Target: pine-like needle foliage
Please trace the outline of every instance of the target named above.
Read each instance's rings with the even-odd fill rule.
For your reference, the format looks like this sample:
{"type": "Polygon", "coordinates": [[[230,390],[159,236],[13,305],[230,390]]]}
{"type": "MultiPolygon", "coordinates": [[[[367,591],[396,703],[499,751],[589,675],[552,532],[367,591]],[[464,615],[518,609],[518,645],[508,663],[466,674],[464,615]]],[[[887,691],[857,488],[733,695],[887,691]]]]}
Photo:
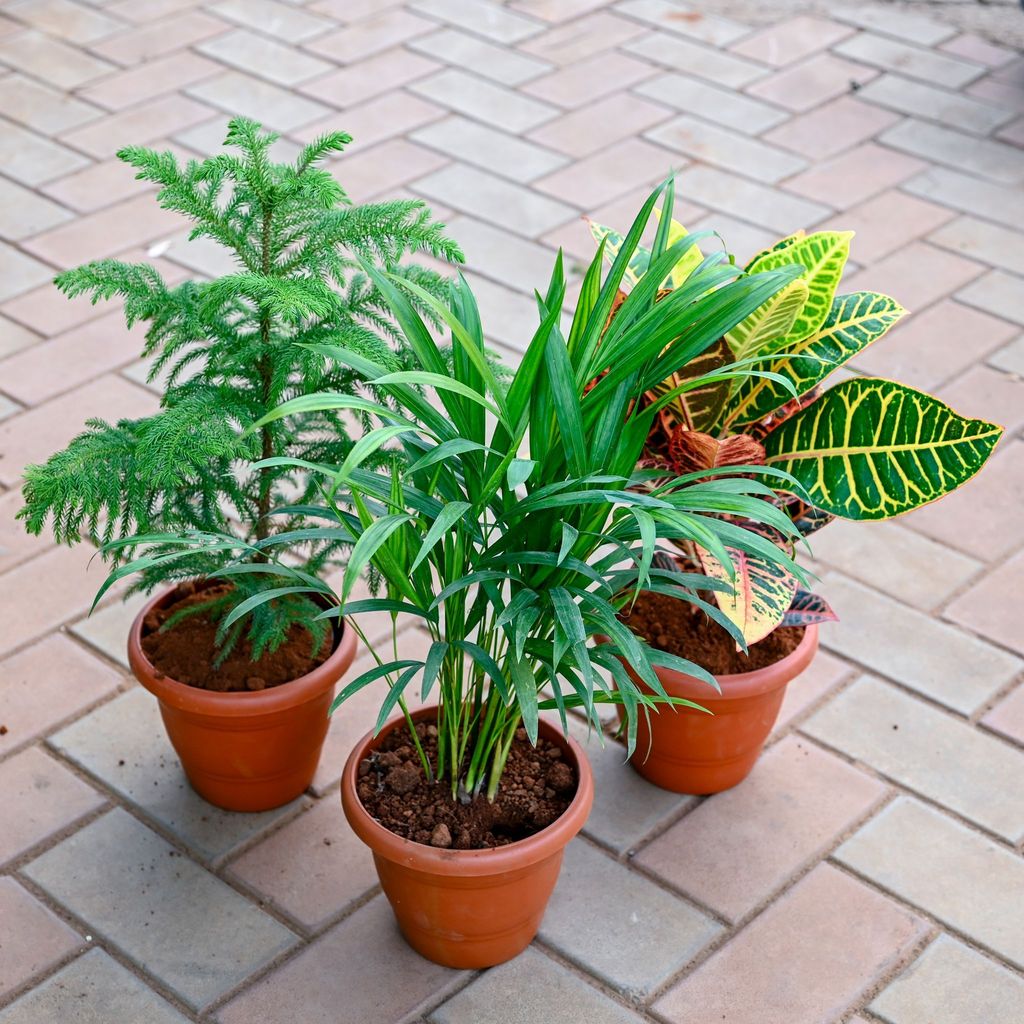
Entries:
{"type": "MultiPolygon", "coordinates": [[[[145,589],[179,579],[216,575],[242,549],[261,563],[261,543],[293,528],[290,519],[268,516],[280,504],[304,504],[314,485],[293,465],[274,465],[276,458],[338,465],[352,451],[348,425],[337,411],[310,411],[278,420],[247,436],[245,429],[284,401],[327,390],[349,393],[359,387],[359,376],[307,347],[328,344],[355,350],[398,371],[410,360],[379,289],[360,268],[357,259],[379,263],[438,296],[447,294],[447,282],[437,272],[399,261],[419,251],[453,262],[463,257],[420,201],[397,201],[354,206],[322,162],[352,140],[343,132],[328,133],[305,147],[294,164],[271,163],[268,152],[276,137],[249,119],[231,120],[223,154],[181,165],[172,153],[127,146],[117,155],[137,170],[137,178],[159,184],[158,202],[193,221],[190,239],[209,238],[232,251],[236,272],[211,281],[187,281],[170,288],[152,266],[104,259],[58,275],[56,284],[67,296],[122,300],[127,324],[148,323],[144,354],[153,359],[149,380],[167,380],[160,411],[149,418],[112,424],[98,419],[46,463],[27,468],[21,517],[34,535],[50,524],[57,541],[72,544],[86,536],[117,561],[130,558],[138,543],[146,539],[146,563],[133,589],[145,589]],[[234,551],[223,544],[225,533],[238,539],[234,551]]],[[[247,625],[254,658],[280,644],[295,621],[323,634],[324,623],[313,621],[319,610],[302,595],[288,594],[256,608],[247,625]]],[[[295,548],[303,571],[317,575],[339,555],[343,537],[307,544],[299,534],[295,548]]],[[[268,564],[268,571],[234,576],[234,599],[218,613],[283,582],[268,564]]],[[[225,639],[224,652],[236,642],[241,623],[225,639]]]]}

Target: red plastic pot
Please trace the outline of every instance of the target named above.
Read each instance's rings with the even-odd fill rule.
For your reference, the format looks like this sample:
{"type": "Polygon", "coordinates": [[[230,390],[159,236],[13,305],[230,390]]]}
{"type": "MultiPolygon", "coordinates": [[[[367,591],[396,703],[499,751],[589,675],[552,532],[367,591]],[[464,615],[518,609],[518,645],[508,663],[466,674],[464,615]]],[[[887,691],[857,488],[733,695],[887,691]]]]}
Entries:
{"type": "MultiPolygon", "coordinates": [[[[774,664],[749,672],[717,676],[720,694],[702,680],[661,667],[656,672],[668,695],[693,700],[712,714],[688,708],[663,706],[649,714],[649,723],[642,714],[638,717],[637,746],[630,763],[641,776],[661,788],[687,794],[712,794],[735,786],[750,773],[778,716],[787,685],[809,665],[818,647],[818,625],[809,625],[796,649],[774,664]]],[[[627,664],[631,676],[642,691],[651,692],[627,664]]]]}
{"type": "MultiPolygon", "coordinates": [[[[344,812],[353,830],[372,850],[380,881],[406,940],[421,956],[451,968],[485,968],[507,961],[523,951],[536,934],[560,871],[564,848],[583,827],[593,803],[593,781],[590,767],[582,748],[543,719],[540,724],[540,735],[562,747],[567,762],[577,770],[578,790],[566,811],[551,825],[532,836],[500,848],[483,850],[442,850],[399,837],[378,823],[364,808],[356,790],[358,766],[389,732],[405,723],[401,717],[387,724],[378,739],[369,733],[352,749],[341,780],[341,798],[344,812]]],[[[436,718],[436,708],[423,708],[414,713],[415,720],[436,718]]]]}
{"type": "Polygon", "coordinates": [[[194,789],[210,803],[230,811],[265,811],[289,802],[301,794],[312,782],[328,727],[328,712],[336,684],[354,659],[356,647],[355,631],[344,625],[334,650],[326,661],[300,678],[261,691],[215,692],[193,687],[158,673],[141,648],[143,620],[152,609],[165,606],[177,597],[173,588],[152,599],[137,615],[128,634],[129,665],[139,682],[158,698],[161,714],[170,740],[194,789]]]}

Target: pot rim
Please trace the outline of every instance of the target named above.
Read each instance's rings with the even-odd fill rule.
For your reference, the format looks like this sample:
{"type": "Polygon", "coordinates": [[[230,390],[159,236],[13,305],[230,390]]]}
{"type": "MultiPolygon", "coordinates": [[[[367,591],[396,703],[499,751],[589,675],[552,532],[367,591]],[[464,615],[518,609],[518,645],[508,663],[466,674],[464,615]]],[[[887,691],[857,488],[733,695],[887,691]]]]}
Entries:
{"type": "Polygon", "coordinates": [[[357,643],[355,631],[341,618],[341,635],[329,657],[310,672],[290,681],[259,691],[241,691],[219,692],[191,686],[165,675],[161,679],[142,647],[142,628],[145,617],[153,609],[170,601],[175,595],[176,587],[171,587],[152,597],[137,614],[129,630],[127,644],[129,665],[137,680],[162,702],[184,711],[212,714],[224,717],[237,717],[268,714],[303,704],[316,698],[337,682],[354,660],[357,643]]]}
{"type": "MultiPolygon", "coordinates": [[[[377,856],[428,873],[447,876],[484,876],[522,869],[558,853],[579,833],[588,817],[593,803],[594,791],[592,770],[582,746],[542,717],[539,723],[540,734],[562,746],[575,759],[577,772],[577,791],[569,805],[556,821],[533,835],[502,847],[476,850],[443,850],[400,837],[375,820],[361,803],[356,787],[358,766],[369,751],[384,736],[406,722],[403,715],[390,720],[375,738],[372,729],[355,744],[345,764],[340,787],[343,810],[354,832],[377,856]]],[[[413,721],[436,716],[437,705],[431,705],[412,712],[413,721]]]]}

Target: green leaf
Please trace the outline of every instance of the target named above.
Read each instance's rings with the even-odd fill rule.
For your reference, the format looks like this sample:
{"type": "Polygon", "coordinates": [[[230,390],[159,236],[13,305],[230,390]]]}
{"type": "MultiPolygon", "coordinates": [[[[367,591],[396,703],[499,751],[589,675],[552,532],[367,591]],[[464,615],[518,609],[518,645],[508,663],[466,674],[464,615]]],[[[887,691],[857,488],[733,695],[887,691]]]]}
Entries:
{"type": "Polygon", "coordinates": [[[509,667],[514,690],[526,731],[531,743],[536,744],[538,737],[539,716],[538,709],[538,691],[536,679],[527,661],[521,657],[509,658],[509,667]]]}
{"type": "Polygon", "coordinates": [[[424,669],[421,684],[421,700],[426,701],[438,676],[444,659],[448,652],[450,645],[444,641],[435,641],[431,645],[424,663],[424,669]]]}
{"type": "Polygon", "coordinates": [[[511,490],[514,490],[527,481],[537,466],[537,462],[533,460],[513,459],[509,465],[506,474],[508,485],[511,490]]]}
{"type": "MultiPolygon", "coordinates": [[[[668,277],[663,281],[662,286],[673,289],[679,287],[701,263],[704,258],[700,249],[695,243],[685,251],[673,268],[668,277]]],[[[665,248],[670,247],[691,233],[681,224],[670,217],[670,223],[665,248]]],[[[662,211],[656,208],[654,212],[660,226],[662,211]]]]}
{"type": "Polygon", "coordinates": [[[856,378],[839,383],[763,438],[767,465],[786,470],[805,488],[814,506],[839,517],[860,520],[887,519],[942,497],[972,477],[987,460],[1002,433],[1002,428],[986,421],[962,417],[937,398],[895,382],[871,378],[856,378]]]}
{"type": "Polygon", "coordinates": [[[412,515],[405,513],[396,513],[374,520],[359,537],[352,550],[344,573],[341,603],[345,604],[360,574],[376,553],[392,534],[405,523],[413,519],[412,515]]]}
{"type": "Polygon", "coordinates": [[[788,284],[725,336],[735,360],[740,361],[775,347],[792,332],[796,319],[807,302],[809,295],[808,285],[801,277],[788,284]]]}
{"type": "Polygon", "coordinates": [[[432,523],[409,570],[410,574],[414,572],[444,535],[459,521],[472,506],[468,502],[460,501],[454,501],[444,505],[439,513],[432,523]]]}
{"type": "MultiPolygon", "coordinates": [[[[613,229],[595,222],[589,218],[585,218],[591,233],[597,243],[604,242],[604,255],[609,264],[614,263],[622,248],[625,238],[622,234],[613,229]]],[[[621,280],[632,287],[638,284],[650,264],[651,254],[647,249],[637,246],[629,260],[621,280]]]]}

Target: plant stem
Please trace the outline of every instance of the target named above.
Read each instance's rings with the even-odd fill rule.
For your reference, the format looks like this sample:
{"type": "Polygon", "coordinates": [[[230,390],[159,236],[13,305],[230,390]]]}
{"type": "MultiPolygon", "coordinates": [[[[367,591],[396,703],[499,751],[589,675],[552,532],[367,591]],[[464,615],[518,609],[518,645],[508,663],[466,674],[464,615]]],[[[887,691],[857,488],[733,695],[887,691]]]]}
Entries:
{"type": "MultiPolygon", "coordinates": [[[[261,382],[263,410],[269,413],[273,379],[273,366],[271,352],[271,315],[265,308],[260,315],[260,332],[262,351],[258,364],[258,370],[261,382]]],[[[259,485],[255,533],[257,542],[266,539],[270,533],[269,515],[272,496],[272,479],[271,470],[265,467],[259,471],[259,485]]],[[[261,270],[266,277],[271,275],[271,238],[272,212],[264,208],[262,222],[262,235],[261,270]]],[[[261,458],[265,460],[274,456],[272,427],[268,424],[261,428],[261,458]]],[[[254,559],[259,562],[266,562],[267,555],[260,551],[254,559]]]]}

